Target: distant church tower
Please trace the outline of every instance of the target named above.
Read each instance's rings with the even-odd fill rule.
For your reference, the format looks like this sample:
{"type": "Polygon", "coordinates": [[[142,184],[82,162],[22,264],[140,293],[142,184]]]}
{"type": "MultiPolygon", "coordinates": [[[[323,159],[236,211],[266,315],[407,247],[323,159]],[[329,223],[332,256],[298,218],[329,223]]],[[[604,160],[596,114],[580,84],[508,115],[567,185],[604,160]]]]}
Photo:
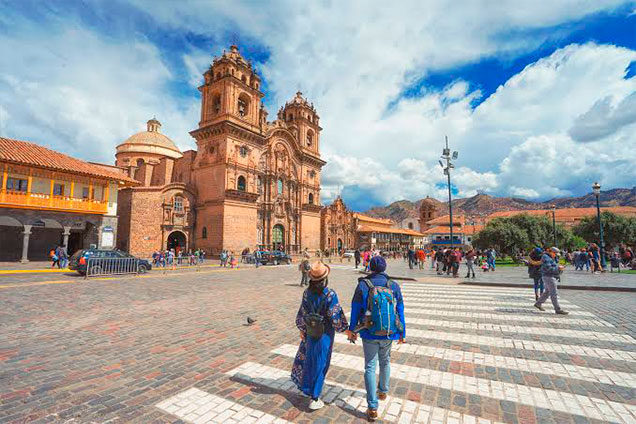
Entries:
{"type": "Polygon", "coordinates": [[[428,195],[422,202],[420,206],[419,215],[419,220],[420,232],[423,232],[430,228],[430,225],[428,225],[428,222],[438,217],[439,215],[439,211],[437,206],[435,202],[428,195]]]}

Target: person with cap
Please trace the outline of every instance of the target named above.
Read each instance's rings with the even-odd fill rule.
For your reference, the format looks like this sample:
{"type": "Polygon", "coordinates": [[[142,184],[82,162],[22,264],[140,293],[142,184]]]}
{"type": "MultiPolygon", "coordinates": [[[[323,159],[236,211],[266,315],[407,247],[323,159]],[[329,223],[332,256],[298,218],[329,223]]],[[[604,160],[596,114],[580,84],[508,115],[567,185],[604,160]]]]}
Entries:
{"type": "Polygon", "coordinates": [[[309,286],[303,293],[301,304],[296,319],[296,325],[300,331],[301,341],[292,367],[291,378],[301,392],[310,398],[309,409],[314,410],[322,408],[324,404],[320,397],[330,363],[333,347],[335,332],[345,332],[349,339],[355,335],[348,329],[348,322],[339,302],[336,292],[328,287],[328,276],[330,272],[330,267],[318,260],[312,264],[308,272],[309,286]]]}
{"type": "MultiPolygon", "coordinates": [[[[387,265],[385,259],[379,255],[372,258],[369,265],[371,272],[369,276],[358,278],[358,284],[353,296],[351,310],[351,318],[349,326],[349,330],[353,331],[360,328],[359,333],[362,340],[365,364],[365,372],[364,376],[368,407],[367,415],[368,421],[374,421],[378,415],[378,400],[385,400],[389,389],[390,367],[390,354],[393,340],[397,340],[399,344],[405,343],[405,331],[404,306],[402,294],[399,285],[390,279],[385,272],[387,265]],[[379,335],[372,333],[368,327],[364,327],[365,321],[370,314],[367,306],[369,294],[373,290],[377,296],[379,288],[390,288],[392,299],[391,305],[395,305],[395,314],[399,321],[395,323],[396,331],[391,334],[379,335]],[[376,364],[379,360],[379,384],[376,385],[376,364]]],[[[357,334],[351,332],[349,340],[355,342],[357,334]]]]}
{"type": "Polygon", "coordinates": [[[544,311],[542,304],[550,297],[556,314],[565,315],[569,313],[561,308],[558,302],[557,279],[564,267],[558,264],[556,257],[560,252],[558,248],[552,247],[544,252],[541,261],[540,271],[545,290],[539,297],[534,306],[539,310],[544,311]]]}
{"type": "Polygon", "coordinates": [[[544,286],[541,273],[541,269],[543,250],[541,247],[535,247],[531,252],[529,256],[528,263],[528,270],[529,278],[533,279],[534,283],[535,301],[538,301],[539,297],[544,291],[544,286]]]}

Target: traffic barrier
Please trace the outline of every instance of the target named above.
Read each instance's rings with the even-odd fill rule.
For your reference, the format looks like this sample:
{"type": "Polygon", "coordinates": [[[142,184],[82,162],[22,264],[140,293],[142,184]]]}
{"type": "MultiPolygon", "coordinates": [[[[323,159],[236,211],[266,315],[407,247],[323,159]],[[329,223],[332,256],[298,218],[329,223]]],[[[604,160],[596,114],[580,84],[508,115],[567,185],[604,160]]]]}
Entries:
{"type": "Polygon", "coordinates": [[[143,270],[139,264],[139,259],[135,258],[89,258],[87,261],[87,266],[85,276],[87,278],[94,276],[114,275],[135,274],[146,271],[144,266],[142,264],[143,270]]]}

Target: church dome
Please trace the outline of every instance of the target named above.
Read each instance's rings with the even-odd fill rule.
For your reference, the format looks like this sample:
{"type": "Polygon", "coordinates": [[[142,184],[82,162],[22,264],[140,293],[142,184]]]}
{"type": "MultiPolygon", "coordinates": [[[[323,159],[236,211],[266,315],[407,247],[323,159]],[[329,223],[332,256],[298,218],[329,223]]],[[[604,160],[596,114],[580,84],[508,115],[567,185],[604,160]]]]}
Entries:
{"type": "Polygon", "coordinates": [[[176,159],[182,157],[182,153],[171,139],[159,132],[161,125],[159,121],[154,118],[147,122],[147,131],[140,132],[135,134],[130,137],[117,147],[117,153],[147,153],[170,157],[176,159]]]}

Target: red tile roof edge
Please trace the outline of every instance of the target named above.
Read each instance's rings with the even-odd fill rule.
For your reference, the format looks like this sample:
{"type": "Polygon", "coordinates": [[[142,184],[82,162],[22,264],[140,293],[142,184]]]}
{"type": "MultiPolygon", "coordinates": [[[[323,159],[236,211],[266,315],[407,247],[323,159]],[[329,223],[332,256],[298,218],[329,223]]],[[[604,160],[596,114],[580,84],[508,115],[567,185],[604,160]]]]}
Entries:
{"type": "MultiPolygon", "coordinates": [[[[100,166],[75,158],[40,145],[33,142],[0,137],[0,161],[39,168],[65,172],[72,174],[86,175],[111,180],[133,184],[139,184],[137,181],[120,172],[106,170],[100,166]]],[[[104,167],[109,167],[109,165],[104,165],[104,167]]]]}

